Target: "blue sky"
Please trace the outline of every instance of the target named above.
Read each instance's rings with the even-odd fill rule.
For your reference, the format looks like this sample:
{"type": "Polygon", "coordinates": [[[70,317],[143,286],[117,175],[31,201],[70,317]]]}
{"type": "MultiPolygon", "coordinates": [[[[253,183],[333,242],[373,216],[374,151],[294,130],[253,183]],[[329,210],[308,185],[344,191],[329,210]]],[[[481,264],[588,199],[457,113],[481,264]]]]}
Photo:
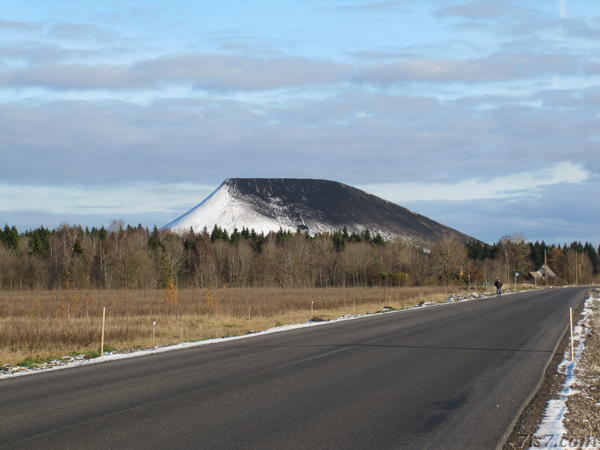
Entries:
{"type": "Polygon", "coordinates": [[[373,192],[490,243],[507,234],[521,231],[529,240],[600,242],[598,196],[600,192],[600,3],[592,0],[522,1],[409,0],[387,1],[165,1],[3,0],[0,15],[0,221],[26,229],[39,225],[56,226],[62,222],[101,225],[120,218],[133,224],[163,225],[197,203],[227,177],[304,177],[333,179],[373,192]]]}

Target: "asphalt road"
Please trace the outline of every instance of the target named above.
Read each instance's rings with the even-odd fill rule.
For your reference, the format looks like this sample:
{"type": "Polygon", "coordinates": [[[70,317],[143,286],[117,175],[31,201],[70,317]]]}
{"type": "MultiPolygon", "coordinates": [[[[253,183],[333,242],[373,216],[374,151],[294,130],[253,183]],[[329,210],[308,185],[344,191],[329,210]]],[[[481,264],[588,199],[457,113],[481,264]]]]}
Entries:
{"type": "Polygon", "coordinates": [[[52,449],[89,448],[169,448],[287,448],[291,449],[314,448],[493,448],[500,444],[527,397],[534,391],[568,320],[568,309],[584,299],[583,289],[559,289],[401,312],[178,351],[10,379],[0,381],[0,447],[52,449]]]}

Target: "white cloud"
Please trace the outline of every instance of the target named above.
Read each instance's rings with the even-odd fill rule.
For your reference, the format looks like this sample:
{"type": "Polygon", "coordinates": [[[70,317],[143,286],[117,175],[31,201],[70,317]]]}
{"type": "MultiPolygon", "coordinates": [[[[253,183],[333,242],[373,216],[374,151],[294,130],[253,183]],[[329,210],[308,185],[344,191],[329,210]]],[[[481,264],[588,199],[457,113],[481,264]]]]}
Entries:
{"type": "Polygon", "coordinates": [[[481,83],[496,82],[541,77],[550,74],[577,75],[583,72],[586,63],[581,59],[570,54],[496,53],[481,57],[464,59],[439,57],[434,58],[420,57],[405,58],[389,63],[371,65],[360,71],[352,79],[357,82],[378,85],[392,85],[409,81],[431,82],[435,83],[450,82],[462,82],[481,83]]]}
{"type": "Polygon", "coordinates": [[[370,184],[364,185],[360,188],[394,202],[403,203],[415,201],[458,201],[494,199],[529,196],[535,195],[542,187],[566,183],[571,184],[581,183],[591,176],[582,166],[568,161],[563,161],[555,164],[545,169],[535,170],[497,176],[488,180],[481,178],[474,178],[462,180],[452,183],[421,183],[417,182],[370,184]]]}
{"type": "Polygon", "coordinates": [[[349,5],[337,7],[340,10],[352,11],[359,12],[377,12],[381,11],[385,12],[394,11],[409,5],[409,2],[405,0],[401,1],[395,0],[391,1],[379,1],[367,2],[354,5],[349,5]]]}
{"type": "Polygon", "coordinates": [[[61,91],[96,90],[112,92],[143,90],[154,91],[175,86],[212,91],[261,91],[321,86],[339,86],[345,83],[355,83],[380,87],[412,82],[437,83],[488,83],[539,78],[549,75],[581,75],[587,72],[595,73],[595,60],[563,52],[535,53],[526,51],[514,53],[491,53],[481,57],[462,58],[448,57],[393,57],[390,62],[360,66],[336,62],[331,60],[302,57],[256,57],[224,54],[180,53],[125,63],[55,62],[70,58],[91,56],[95,53],[90,50],[64,48],[32,42],[25,44],[0,47],[0,55],[18,61],[27,61],[33,64],[0,70],[0,90],[28,87],[35,87],[61,91]]]}
{"type": "Polygon", "coordinates": [[[179,53],[142,60],[129,64],[93,64],[83,63],[45,64],[35,66],[21,67],[0,71],[0,88],[34,86],[62,90],[92,90],[151,89],[172,85],[191,85],[197,89],[220,90],[243,90],[252,91],[337,83],[342,81],[354,70],[346,65],[326,60],[301,57],[254,57],[223,54],[179,53]]]}
{"type": "Polygon", "coordinates": [[[39,25],[32,23],[28,22],[14,21],[4,20],[0,19],[0,30],[26,31],[30,31],[39,28],[39,25]]]}
{"type": "Polygon", "coordinates": [[[436,17],[457,17],[465,19],[477,20],[496,19],[502,17],[520,17],[533,14],[536,12],[527,8],[510,5],[508,2],[486,1],[473,1],[461,4],[447,6],[442,8],[435,12],[436,17]]]}
{"type": "Polygon", "coordinates": [[[132,183],[123,185],[63,186],[21,185],[0,184],[0,211],[32,211],[59,214],[136,214],[169,212],[174,214],[178,214],[198,203],[210,193],[216,187],[187,183],[132,183]]]}

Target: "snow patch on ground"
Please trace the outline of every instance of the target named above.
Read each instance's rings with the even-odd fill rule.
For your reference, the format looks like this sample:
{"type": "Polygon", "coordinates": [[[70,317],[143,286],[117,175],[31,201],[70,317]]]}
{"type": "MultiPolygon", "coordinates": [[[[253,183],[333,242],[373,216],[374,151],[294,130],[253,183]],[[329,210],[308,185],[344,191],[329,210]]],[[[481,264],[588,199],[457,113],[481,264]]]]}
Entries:
{"type": "Polygon", "coordinates": [[[548,439],[544,441],[544,446],[551,447],[559,447],[568,448],[562,438],[567,432],[564,423],[565,416],[568,410],[567,405],[567,401],[569,397],[578,392],[574,387],[577,383],[577,378],[575,374],[575,369],[579,360],[581,359],[585,346],[585,338],[590,330],[586,327],[589,317],[592,313],[591,306],[593,302],[600,300],[600,298],[590,296],[585,302],[581,318],[574,328],[573,333],[574,339],[577,343],[574,354],[574,360],[571,362],[570,345],[566,350],[562,361],[558,367],[558,371],[566,376],[558,398],[549,400],[545,410],[543,419],[534,436],[548,439]]]}

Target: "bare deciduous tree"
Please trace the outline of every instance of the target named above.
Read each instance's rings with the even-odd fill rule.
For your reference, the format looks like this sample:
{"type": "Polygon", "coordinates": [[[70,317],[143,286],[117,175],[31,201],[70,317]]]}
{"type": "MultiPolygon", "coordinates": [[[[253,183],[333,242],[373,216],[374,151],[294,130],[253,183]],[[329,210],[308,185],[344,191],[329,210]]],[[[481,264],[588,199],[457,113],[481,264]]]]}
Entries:
{"type": "Polygon", "coordinates": [[[431,250],[433,266],[434,272],[444,284],[449,284],[450,281],[458,278],[461,272],[466,268],[467,258],[467,253],[465,245],[453,239],[446,238],[434,244],[431,250]]]}

